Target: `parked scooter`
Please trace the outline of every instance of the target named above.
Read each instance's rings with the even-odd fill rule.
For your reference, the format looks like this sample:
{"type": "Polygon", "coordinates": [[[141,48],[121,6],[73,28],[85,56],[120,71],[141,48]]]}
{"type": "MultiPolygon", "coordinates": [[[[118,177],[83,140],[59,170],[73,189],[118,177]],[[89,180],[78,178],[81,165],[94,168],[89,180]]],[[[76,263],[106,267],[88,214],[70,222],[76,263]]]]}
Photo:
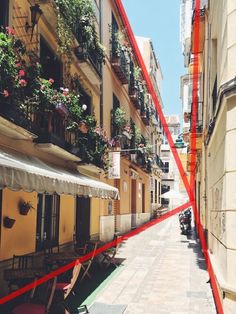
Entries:
{"type": "Polygon", "coordinates": [[[190,208],[187,209],[179,214],[180,229],[181,229],[182,234],[189,234],[187,233],[191,232],[191,226],[192,214],[190,208]]]}

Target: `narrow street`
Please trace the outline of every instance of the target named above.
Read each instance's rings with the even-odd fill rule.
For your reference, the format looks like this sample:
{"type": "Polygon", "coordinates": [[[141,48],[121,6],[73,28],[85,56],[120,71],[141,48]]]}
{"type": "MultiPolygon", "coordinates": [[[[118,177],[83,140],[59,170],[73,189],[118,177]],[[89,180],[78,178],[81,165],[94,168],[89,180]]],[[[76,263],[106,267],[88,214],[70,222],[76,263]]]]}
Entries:
{"type": "Polygon", "coordinates": [[[136,314],[140,313],[151,314],[178,314],[182,313],[197,314],[211,314],[216,313],[214,302],[208,278],[208,274],[205,268],[205,263],[194,236],[186,236],[180,234],[177,215],[127,240],[121,247],[119,251],[118,257],[124,259],[122,266],[118,269],[116,274],[109,282],[97,295],[94,301],[96,302],[115,305],[122,304],[126,306],[125,314],[136,314]]]}

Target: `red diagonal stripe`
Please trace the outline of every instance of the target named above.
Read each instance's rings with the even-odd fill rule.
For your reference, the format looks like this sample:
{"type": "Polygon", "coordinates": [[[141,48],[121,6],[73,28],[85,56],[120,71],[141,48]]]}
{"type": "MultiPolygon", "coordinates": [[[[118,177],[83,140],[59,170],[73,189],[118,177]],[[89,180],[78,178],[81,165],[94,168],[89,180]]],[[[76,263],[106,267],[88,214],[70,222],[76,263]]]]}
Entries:
{"type": "MultiPolygon", "coordinates": [[[[0,299],[0,304],[3,304],[15,298],[32,289],[36,286],[40,285],[49,280],[73,268],[75,264],[79,262],[82,263],[90,259],[93,255],[93,251],[92,251],[80,258],[66,265],[55,270],[33,282],[28,284],[21,288],[0,299]]],[[[189,203],[184,204],[177,208],[167,213],[161,217],[153,220],[136,229],[125,234],[118,238],[118,242],[121,242],[130,238],[161,222],[165,220],[183,210],[192,205],[189,203]]],[[[99,248],[95,251],[95,256],[103,252],[117,244],[117,240],[113,240],[99,248]]]]}
{"type": "Polygon", "coordinates": [[[117,6],[122,19],[123,23],[124,24],[129,38],[133,49],[133,51],[140,66],[141,67],[144,79],[145,79],[148,90],[152,97],[157,111],[159,116],[165,133],[173,155],[178,168],[182,179],[187,192],[191,199],[191,191],[190,186],[181,161],[178,154],[177,150],[175,146],[170,132],[164,115],[158,99],[157,97],[151,81],[144,62],[142,56],[140,52],[133,32],[121,0],[115,0],[117,6]]]}

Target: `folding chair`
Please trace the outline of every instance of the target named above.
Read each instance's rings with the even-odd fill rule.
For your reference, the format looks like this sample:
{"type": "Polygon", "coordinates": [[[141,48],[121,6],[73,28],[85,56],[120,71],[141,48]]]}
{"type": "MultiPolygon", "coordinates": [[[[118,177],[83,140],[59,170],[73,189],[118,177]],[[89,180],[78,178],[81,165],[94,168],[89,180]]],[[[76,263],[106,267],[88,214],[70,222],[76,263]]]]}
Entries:
{"type": "Polygon", "coordinates": [[[83,310],[83,313],[89,313],[86,305],[81,306],[77,309],[72,309],[70,305],[69,304],[68,299],[71,299],[71,295],[74,296],[75,296],[74,287],[75,289],[75,284],[77,283],[78,279],[82,266],[80,263],[76,263],[73,269],[73,271],[70,283],[57,283],[56,288],[57,291],[63,291],[64,293],[64,300],[61,304],[65,309],[66,310],[66,314],[69,313],[75,314],[78,310],[83,310]]]}
{"type": "Polygon", "coordinates": [[[115,262],[115,257],[118,251],[120,245],[119,238],[120,238],[119,236],[115,234],[114,236],[114,240],[115,242],[114,246],[110,248],[101,254],[103,255],[103,260],[102,258],[101,263],[106,263],[106,268],[108,268],[111,264],[115,266],[116,267],[118,267],[116,260],[115,262]]]}
{"type": "Polygon", "coordinates": [[[80,280],[81,283],[85,277],[86,275],[90,280],[91,278],[91,274],[90,276],[89,270],[94,260],[95,254],[97,249],[98,243],[95,243],[93,250],[92,256],[89,260],[82,263],[83,274],[80,280]]]}
{"type": "Polygon", "coordinates": [[[12,314],[25,314],[30,313],[45,314],[49,313],[55,291],[57,278],[55,277],[54,277],[41,286],[37,287],[35,286],[31,293],[30,298],[28,303],[24,303],[17,306],[12,310],[12,314]],[[36,297],[36,294],[37,290],[40,291],[36,297]]]}

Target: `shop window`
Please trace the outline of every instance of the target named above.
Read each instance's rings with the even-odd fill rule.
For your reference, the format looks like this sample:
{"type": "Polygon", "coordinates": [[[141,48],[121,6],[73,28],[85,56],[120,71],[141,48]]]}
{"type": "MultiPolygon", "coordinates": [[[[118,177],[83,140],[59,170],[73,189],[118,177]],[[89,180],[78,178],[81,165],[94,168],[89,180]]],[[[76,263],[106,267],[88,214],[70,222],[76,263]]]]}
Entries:
{"type": "Polygon", "coordinates": [[[39,251],[48,248],[56,246],[59,244],[59,217],[60,199],[59,195],[54,195],[38,194],[37,217],[36,243],[36,250],[39,251]]]}
{"type": "Polygon", "coordinates": [[[2,26],[6,27],[9,23],[9,0],[1,0],[0,9],[0,26],[2,26]]]}

